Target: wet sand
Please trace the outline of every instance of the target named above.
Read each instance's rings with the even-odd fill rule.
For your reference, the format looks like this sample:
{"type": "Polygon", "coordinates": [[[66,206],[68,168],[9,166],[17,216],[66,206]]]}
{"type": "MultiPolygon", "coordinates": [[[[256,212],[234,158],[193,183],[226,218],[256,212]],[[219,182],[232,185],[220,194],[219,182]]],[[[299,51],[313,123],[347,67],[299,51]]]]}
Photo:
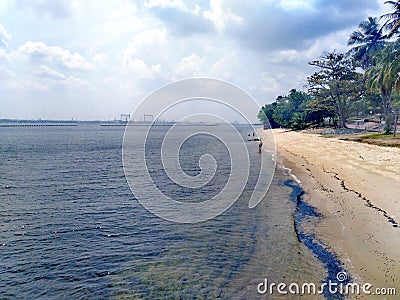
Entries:
{"type": "MultiPolygon", "coordinates": [[[[304,200],[315,207],[322,216],[319,220],[314,229],[319,239],[323,241],[341,260],[350,274],[353,282],[368,283],[373,285],[372,292],[377,288],[384,288],[395,287],[398,296],[400,292],[400,149],[358,143],[323,137],[315,134],[287,131],[277,129],[273,130],[278,154],[278,162],[291,169],[293,174],[301,181],[302,188],[305,192],[304,200]]],[[[375,295],[375,299],[384,299],[384,296],[375,295]]],[[[385,296],[388,300],[393,298],[385,296]]]]}

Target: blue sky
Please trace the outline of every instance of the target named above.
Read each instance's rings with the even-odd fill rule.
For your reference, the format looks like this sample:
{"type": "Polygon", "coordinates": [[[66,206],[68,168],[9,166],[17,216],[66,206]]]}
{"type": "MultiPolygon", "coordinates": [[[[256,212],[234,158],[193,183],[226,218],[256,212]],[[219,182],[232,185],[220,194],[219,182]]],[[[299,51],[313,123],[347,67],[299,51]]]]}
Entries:
{"type": "Polygon", "coordinates": [[[248,92],[261,104],[270,103],[279,95],[285,94],[292,88],[303,89],[306,77],[314,70],[306,63],[320,56],[324,50],[347,50],[346,42],[349,35],[367,16],[379,16],[391,9],[381,0],[269,0],[251,1],[215,0],[205,1],[155,0],[84,0],[0,0],[0,118],[95,119],[115,119],[121,113],[130,113],[141,100],[155,89],[169,82],[190,77],[210,77],[230,81],[248,92]]]}

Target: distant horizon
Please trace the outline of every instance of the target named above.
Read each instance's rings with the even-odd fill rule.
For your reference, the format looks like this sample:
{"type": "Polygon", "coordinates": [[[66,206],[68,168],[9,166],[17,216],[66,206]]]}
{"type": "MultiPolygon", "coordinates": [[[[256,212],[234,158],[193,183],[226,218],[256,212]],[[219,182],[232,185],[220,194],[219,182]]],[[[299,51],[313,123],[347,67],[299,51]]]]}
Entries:
{"type": "MultiPolygon", "coordinates": [[[[113,120],[91,119],[81,119],[83,120],[77,119],[40,119],[42,118],[34,119],[29,119],[7,118],[0,118],[0,123],[11,122],[32,122],[36,123],[43,122],[53,122],[76,123],[83,123],[87,122],[100,123],[113,123],[118,122],[122,124],[127,122],[123,120],[113,120]]],[[[201,123],[210,124],[223,124],[225,123],[220,123],[208,121],[187,121],[165,120],[161,120],[154,123],[182,123],[197,124],[201,123]]],[[[247,123],[237,121],[233,121],[229,124],[246,125],[249,123],[247,123]]],[[[148,121],[138,120],[131,123],[151,123],[154,121],[148,121]]],[[[262,125],[258,122],[256,123],[250,123],[253,125],[262,125]]]]}

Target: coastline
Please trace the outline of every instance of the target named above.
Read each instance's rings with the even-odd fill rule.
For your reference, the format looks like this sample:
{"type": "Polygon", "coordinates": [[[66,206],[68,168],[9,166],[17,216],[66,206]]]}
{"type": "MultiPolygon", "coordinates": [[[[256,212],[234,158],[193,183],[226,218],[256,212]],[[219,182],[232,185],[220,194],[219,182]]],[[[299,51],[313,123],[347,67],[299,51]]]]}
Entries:
{"type": "Polygon", "coordinates": [[[292,174],[301,182],[301,186],[305,193],[303,197],[304,201],[313,206],[322,217],[318,219],[313,229],[317,237],[334,252],[344,264],[344,268],[349,271],[352,282],[371,283],[374,288],[396,288],[397,295],[400,291],[400,149],[384,147],[326,138],[313,134],[273,129],[278,155],[278,164],[290,169],[292,174]]]}

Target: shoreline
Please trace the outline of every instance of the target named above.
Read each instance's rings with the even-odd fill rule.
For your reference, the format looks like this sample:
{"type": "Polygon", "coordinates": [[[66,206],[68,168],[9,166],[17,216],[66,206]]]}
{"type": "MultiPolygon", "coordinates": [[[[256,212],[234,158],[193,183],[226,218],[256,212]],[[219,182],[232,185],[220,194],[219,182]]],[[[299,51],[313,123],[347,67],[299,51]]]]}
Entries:
{"type": "MultiPolygon", "coordinates": [[[[298,242],[304,245],[322,264],[326,271],[327,275],[323,282],[328,285],[331,282],[337,282],[337,274],[345,272],[346,274],[348,273],[343,263],[338,256],[307,227],[307,222],[310,222],[310,218],[314,218],[318,219],[322,216],[315,210],[317,209],[304,201],[305,192],[302,188],[301,183],[298,179],[296,181],[296,176],[292,174],[290,169],[282,166],[289,174],[293,179],[288,180],[283,184],[292,189],[291,197],[292,201],[296,203],[296,209],[293,215],[293,225],[296,236],[298,242]]],[[[323,293],[323,294],[326,299],[343,299],[343,295],[339,294],[331,294],[326,288],[323,293]]],[[[347,277],[341,282],[345,284],[349,283],[351,278],[347,277]]]]}
{"type": "Polygon", "coordinates": [[[376,288],[388,288],[395,287],[398,295],[400,291],[400,163],[400,149],[389,149],[378,146],[325,138],[318,135],[273,129],[276,144],[278,164],[291,170],[290,173],[301,182],[301,187],[304,191],[303,201],[314,207],[321,216],[313,228],[316,236],[336,254],[340,261],[344,263],[344,269],[348,270],[353,282],[370,283],[376,288]]]}

